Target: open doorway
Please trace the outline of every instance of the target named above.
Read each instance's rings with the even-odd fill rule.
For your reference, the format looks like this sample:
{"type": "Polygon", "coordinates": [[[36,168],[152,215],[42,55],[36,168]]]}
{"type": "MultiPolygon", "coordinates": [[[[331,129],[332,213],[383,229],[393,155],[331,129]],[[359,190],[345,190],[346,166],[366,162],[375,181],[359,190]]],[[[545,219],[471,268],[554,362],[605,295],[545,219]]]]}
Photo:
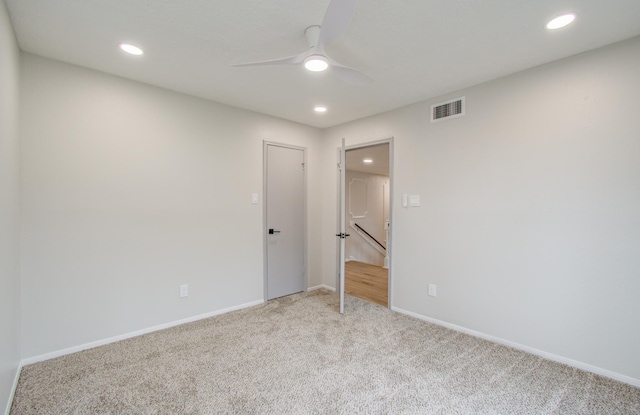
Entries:
{"type": "Polygon", "coordinates": [[[345,293],[389,308],[389,284],[391,200],[390,142],[384,142],[348,148],[345,154],[345,207],[346,229],[350,237],[346,238],[345,255],[345,293]]]}

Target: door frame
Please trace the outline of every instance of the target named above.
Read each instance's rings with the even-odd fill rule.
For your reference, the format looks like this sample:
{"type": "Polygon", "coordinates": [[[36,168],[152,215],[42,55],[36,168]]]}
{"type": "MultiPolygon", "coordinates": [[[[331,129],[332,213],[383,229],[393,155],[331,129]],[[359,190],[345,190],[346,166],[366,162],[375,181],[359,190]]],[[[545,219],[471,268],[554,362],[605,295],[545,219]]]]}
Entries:
{"type": "Polygon", "coordinates": [[[268,245],[269,237],[267,229],[267,204],[268,192],[267,185],[268,163],[268,146],[274,146],[296,150],[301,150],[303,154],[303,246],[303,291],[307,292],[309,281],[308,245],[307,196],[308,195],[307,188],[307,148],[278,142],[263,140],[263,210],[262,230],[263,234],[263,301],[268,301],[268,245]]]}
{"type": "MultiPolygon", "coordinates": [[[[345,152],[351,150],[383,144],[389,144],[389,183],[390,187],[389,194],[389,216],[390,220],[389,239],[387,242],[387,249],[389,258],[388,269],[388,308],[392,310],[393,286],[392,281],[394,257],[393,252],[394,207],[394,191],[395,187],[394,174],[394,138],[393,136],[386,139],[378,140],[345,146],[345,152]]],[[[341,186],[340,173],[338,169],[337,182],[337,207],[336,211],[337,215],[337,233],[340,233],[341,186]]],[[[336,284],[337,290],[341,290],[340,283],[340,245],[339,238],[336,247],[336,284]]],[[[338,148],[338,164],[339,164],[341,148],[338,148]]]]}

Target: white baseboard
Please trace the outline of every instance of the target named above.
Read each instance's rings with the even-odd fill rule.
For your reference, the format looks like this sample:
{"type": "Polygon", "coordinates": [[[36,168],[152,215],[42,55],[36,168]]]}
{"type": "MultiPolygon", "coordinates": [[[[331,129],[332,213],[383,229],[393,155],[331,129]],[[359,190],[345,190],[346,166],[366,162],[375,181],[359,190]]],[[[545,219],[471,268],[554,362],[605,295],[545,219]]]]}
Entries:
{"type": "Polygon", "coordinates": [[[24,364],[20,363],[16,371],[15,375],[14,380],[5,411],[5,415],[9,415],[17,388],[19,379],[23,365],[24,364]]]}
{"type": "Polygon", "coordinates": [[[318,285],[311,287],[308,288],[307,291],[312,291],[320,289],[326,289],[332,291],[336,291],[336,289],[327,285],[323,284],[319,285],[318,285]]]}
{"type": "Polygon", "coordinates": [[[41,355],[23,359],[21,363],[21,367],[25,365],[31,364],[86,350],[134,337],[184,324],[215,316],[265,303],[263,299],[211,312],[159,325],[113,337],[68,348],[41,355]]]}
{"type": "Polygon", "coordinates": [[[391,307],[392,311],[400,313],[463,333],[486,340],[516,349],[560,363],[609,378],[640,388],[640,379],[634,378],[594,366],[581,362],[560,356],[507,340],[459,326],[396,307],[391,307]]]}

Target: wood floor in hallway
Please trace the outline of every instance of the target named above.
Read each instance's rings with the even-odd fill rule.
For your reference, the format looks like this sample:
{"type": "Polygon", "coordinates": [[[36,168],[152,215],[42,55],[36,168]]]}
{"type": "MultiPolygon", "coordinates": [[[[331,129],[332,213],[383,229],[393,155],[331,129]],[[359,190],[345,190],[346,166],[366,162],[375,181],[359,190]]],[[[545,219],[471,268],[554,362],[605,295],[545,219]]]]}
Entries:
{"type": "Polygon", "coordinates": [[[388,306],[388,270],[384,268],[377,266],[355,261],[349,261],[345,263],[345,293],[361,299],[385,306],[388,306]]]}

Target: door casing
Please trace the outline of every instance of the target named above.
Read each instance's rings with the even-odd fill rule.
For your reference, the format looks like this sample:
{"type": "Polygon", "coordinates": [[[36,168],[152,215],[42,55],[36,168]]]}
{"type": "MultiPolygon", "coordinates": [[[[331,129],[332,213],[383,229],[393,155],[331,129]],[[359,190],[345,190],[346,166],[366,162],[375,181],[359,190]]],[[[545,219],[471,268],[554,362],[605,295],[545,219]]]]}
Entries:
{"type": "MultiPolygon", "coordinates": [[[[391,225],[389,231],[389,240],[387,243],[387,249],[389,253],[388,284],[388,308],[392,309],[393,287],[392,281],[393,267],[393,252],[394,202],[394,159],[393,146],[394,138],[391,137],[386,139],[369,142],[361,143],[349,146],[345,146],[345,151],[383,144],[389,144],[389,184],[390,188],[389,197],[390,202],[389,211],[389,216],[391,225]]],[[[336,233],[340,233],[341,187],[341,178],[339,169],[338,168],[337,183],[337,220],[336,233]]],[[[337,290],[341,290],[341,284],[340,244],[338,240],[336,244],[336,284],[337,290]]],[[[338,160],[338,164],[340,164],[340,159],[341,147],[337,149],[338,160]]]]}

